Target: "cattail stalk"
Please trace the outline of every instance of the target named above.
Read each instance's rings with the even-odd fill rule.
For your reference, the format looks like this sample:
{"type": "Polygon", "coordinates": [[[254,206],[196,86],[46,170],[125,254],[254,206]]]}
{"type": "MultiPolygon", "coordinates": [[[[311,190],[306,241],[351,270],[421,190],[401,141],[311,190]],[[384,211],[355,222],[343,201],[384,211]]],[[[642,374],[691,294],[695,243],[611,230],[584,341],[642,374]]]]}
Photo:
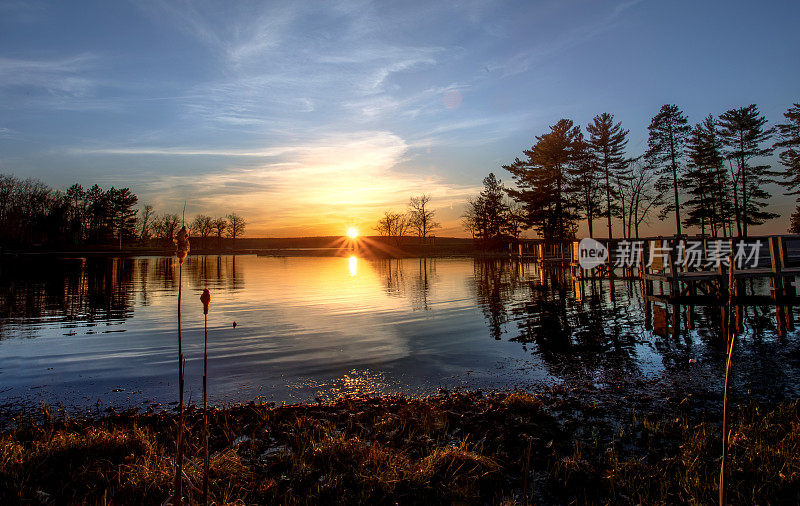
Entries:
{"type": "Polygon", "coordinates": [[[720,472],[719,498],[720,506],[725,506],[727,503],[727,470],[729,429],[728,428],[729,423],[728,408],[729,378],[731,370],[732,355],[735,339],[735,335],[731,335],[728,340],[728,347],[724,388],[723,405],[722,447],[722,458],[720,472]]]}
{"type": "Polygon", "coordinates": [[[727,472],[729,425],[728,415],[729,393],[729,386],[733,352],[736,334],[734,330],[733,319],[734,318],[733,295],[736,289],[736,282],[734,273],[735,269],[734,259],[731,254],[729,258],[729,278],[728,282],[729,286],[729,292],[726,315],[722,323],[723,335],[726,340],[727,350],[725,377],[723,396],[722,453],[719,484],[719,500],[720,506],[725,506],[727,503],[727,472]]]}
{"type": "Polygon", "coordinates": [[[204,289],[200,299],[204,306],[204,359],[202,385],[203,393],[203,422],[204,444],[204,461],[203,490],[204,504],[208,505],[208,481],[209,459],[208,432],[207,407],[207,318],[211,297],[208,289],[204,289]]]}
{"type": "Polygon", "coordinates": [[[176,467],[173,502],[174,505],[180,505],[182,501],[182,486],[183,442],[183,435],[185,423],[184,418],[184,374],[185,362],[183,357],[182,348],[181,310],[182,288],[182,265],[189,252],[190,247],[188,233],[185,224],[178,233],[174,241],[176,245],[176,256],[179,261],[179,283],[177,316],[178,318],[178,368],[179,390],[179,416],[176,439],[176,467]]]}

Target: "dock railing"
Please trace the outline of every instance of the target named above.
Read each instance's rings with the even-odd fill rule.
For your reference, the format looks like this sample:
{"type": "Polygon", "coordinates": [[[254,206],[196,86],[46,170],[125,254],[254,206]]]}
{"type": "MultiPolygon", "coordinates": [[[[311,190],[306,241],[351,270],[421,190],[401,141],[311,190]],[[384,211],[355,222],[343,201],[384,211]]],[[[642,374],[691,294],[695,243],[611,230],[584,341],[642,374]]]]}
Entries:
{"type": "Polygon", "coordinates": [[[608,258],[605,265],[594,269],[585,269],[580,264],[579,240],[572,243],[570,261],[573,277],[577,279],[591,279],[609,277],[639,278],[644,282],[646,295],[653,295],[652,287],[655,282],[667,290],[659,290],[660,296],[670,298],[701,295],[722,297],[737,296],[743,280],[762,278],[770,279],[772,298],[794,296],[793,278],[800,274],[800,235],[772,235],[741,238],[723,238],[680,236],[631,239],[595,239],[608,249],[608,258]]]}

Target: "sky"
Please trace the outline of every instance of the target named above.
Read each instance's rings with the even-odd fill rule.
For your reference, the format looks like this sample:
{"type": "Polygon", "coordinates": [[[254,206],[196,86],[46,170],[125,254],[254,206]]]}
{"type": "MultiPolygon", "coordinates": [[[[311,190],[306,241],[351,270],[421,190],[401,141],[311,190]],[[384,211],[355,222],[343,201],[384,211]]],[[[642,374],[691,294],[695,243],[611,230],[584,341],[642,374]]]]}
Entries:
{"type": "MultiPolygon", "coordinates": [[[[479,191],[483,177],[492,172],[509,184],[511,176],[502,169],[563,116],[585,126],[597,114],[608,111],[630,131],[629,155],[645,151],[649,120],[665,102],[679,105],[692,122],[755,102],[771,123],[781,122],[783,112],[800,98],[800,1],[608,1],[436,2],[306,1],[302,2],[74,1],[0,0],[0,172],[38,178],[59,189],[73,184],[129,187],[158,213],[187,211],[215,216],[236,212],[248,218],[248,237],[340,235],[351,225],[368,234],[384,210],[403,210],[411,194],[428,193],[442,227],[437,235],[464,236],[459,221],[466,199],[479,191]]],[[[771,209],[783,215],[755,233],[785,232],[795,202],[776,189],[771,209]]],[[[669,234],[675,225],[652,219],[649,231],[669,234]]]]}

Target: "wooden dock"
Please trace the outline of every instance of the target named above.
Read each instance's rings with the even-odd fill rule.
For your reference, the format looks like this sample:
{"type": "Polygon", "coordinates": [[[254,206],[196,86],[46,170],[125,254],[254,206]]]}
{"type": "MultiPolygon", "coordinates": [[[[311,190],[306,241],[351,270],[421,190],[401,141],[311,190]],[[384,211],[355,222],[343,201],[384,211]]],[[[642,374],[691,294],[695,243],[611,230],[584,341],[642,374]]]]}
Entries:
{"type": "Polygon", "coordinates": [[[719,306],[740,315],[740,306],[764,305],[775,306],[778,335],[794,328],[791,307],[800,304],[795,287],[795,279],[800,273],[800,235],[772,235],[741,238],[675,237],[652,237],[628,241],[641,249],[640,262],[624,267],[611,267],[619,258],[621,239],[611,243],[601,240],[610,252],[606,268],[584,269],[579,262],[578,241],[572,242],[570,268],[573,281],[577,283],[600,279],[637,279],[641,281],[642,294],[646,302],[647,310],[655,328],[676,330],[680,324],[681,306],[689,308],[686,314],[691,315],[691,306],[719,306]],[[769,281],[769,290],[765,293],[747,293],[745,288],[748,280],[765,279],[769,281]]]}
{"type": "MultiPolygon", "coordinates": [[[[793,294],[794,278],[800,274],[800,235],[775,235],[771,236],[753,236],[746,238],[670,237],[653,237],[627,240],[629,244],[637,244],[640,257],[626,266],[614,265],[622,261],[619,254],[619,244],[626,240],[618,239],[609,244],[608,240],[598,239],[610,251],[606,265],[589,270],[580,267],[578,241],[571,242],[564,250],[566,254],[551,257],[550,261],[561,261],[569,265],[573,279],[584,280],[613,278],[618,279],[640,279],[649,286],[656,282],[667,288],[660,292],[672,298],[701,294],[722,297],[737,296],[742,280],[764,278],[769,278],[775,298],[793,294]],[[741,260],[736,256],[748,248],[752,257],[741,260]],[[687,244],[698,244],[700,248],[688,248],[687,244]],[[708,252],[717,250],[716,258],[708,252]]],[[[533,259],[541,258],[538,253],[533,259]]]]}

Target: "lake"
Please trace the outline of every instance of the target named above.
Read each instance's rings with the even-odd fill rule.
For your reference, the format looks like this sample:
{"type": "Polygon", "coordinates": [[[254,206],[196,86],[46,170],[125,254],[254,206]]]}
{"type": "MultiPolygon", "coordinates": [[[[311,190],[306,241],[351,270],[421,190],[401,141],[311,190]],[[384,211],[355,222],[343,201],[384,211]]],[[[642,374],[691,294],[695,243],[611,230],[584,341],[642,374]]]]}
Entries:
{"type": "MultiPolygon", "coordinates": [[[[542,269],[536,264],[508,260],[460,258],[370,260],[354,257],[268,257],[246,256],[190,256],[183,267],[182,317],[187,400],[201,401],[203,314],[199,296],[207,286],[213,297],[208,317],[209,399],[218,404],[255,400],[293,402],[321,400],[347,393],[404,393],[423,396],[445,388],[537,388],[547,385],[588,385],[601,391],[651,383],[663,389],[665,382],[680,381],[689,388],[717,395],[723,383],[725,350],[720,333],[720,309],[715,307],[671,308],[656,306],[646,313],[638,282],[606,281],[575,285],[563,269],[542,269]],[[664,313],[678,310],[684,316],[680,333],[664,333],[664,313]]],[[[42,256],[11,260],[0,263],[0,404],[30,406],[45,402],[70,408],[168,406],[176,400],[178,262],[166,257],[120,257],[59,258],[42,256]]],[[[734,388],[760,396],[796,396],[800,369],[797,331],[776,336],[773,306],[755,306],[742,311],[742,332],[736,350],[734,388]]]]}

